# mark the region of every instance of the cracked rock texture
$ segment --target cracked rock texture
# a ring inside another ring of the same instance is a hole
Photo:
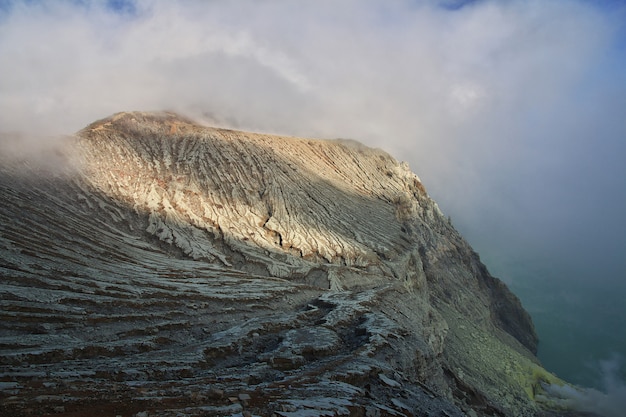
[[[204,127],[173,113],[120,113],[88,126],[42,160],[4,155],[0,171],[0,415],[244,416],[528,416],[553,414],[534,401],[542,380],[551,380],[534,356],[537,339],[529,316],[502,282],[491,276],[479,258],[430,199],[417,176],[386,153],[352,141],[299,139]]]

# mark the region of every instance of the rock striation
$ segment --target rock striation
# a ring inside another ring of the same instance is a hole
[[[3,159],[0,171],[0,416],[60,415],[265,416],[520,416],[553,415],[535,399],[543,381],[556,381],[535,359],[537,340],[530,317],[502,282],[491,276],[476,254],[429,197],[418,177],[387,153],[347,140],[317,140],[248,133],[202,126],[176,114],[132,112],[97,121],[75,135],[45,165],[19,158]]]

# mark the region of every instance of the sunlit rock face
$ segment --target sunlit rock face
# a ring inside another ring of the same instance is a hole
[[[416,174],[384,152],[351,141],[299,139],[205,127],[172,113],[121,113],[94,123],[69,139],[45,162],[4,156],[0,173],[0,286],[2,308],[0,326],[0,414],[13,416],[52,413],[77,415],[172,415],[380,416],[465,415],[520,416],[548,415],[534,400],[542,379],[550,379],[534,358],[537,340],[531,321],[515,296],[494,277],[430,199]]]

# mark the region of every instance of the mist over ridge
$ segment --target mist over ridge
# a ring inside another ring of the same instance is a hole
[[[572,294],[568,285],[599,296],[608,288],[624,295],[626,210],[625,125],[623,114],[626,103],[624,6],[585,1],[432,2],[322,1],[305,3],[240,1],[224,3],[145,1],[130,2],[7,2],[0,11],[0,125],[3,131],[25,131],[45,136],[74,132],[92,121],[124,109],[169,109],[231,127],[301,136],[354,138],[409,162],[446,215],[480,253],[494,273],[516,289],[531,312],[549,320],[560,311],[578,311],[580,292]],[[590,308],[585,314],[602,323],[626,318],[625,310]],[[557,356],[577,347],[576,343],[560,347],[557,339],[551,342]],[[553,309],[546,311],[537,294],[550,292]],[[616,353],[624,355],[625,339],[612,334]],[[603,346],[587,358],[593,363],[605,359]],[[576,327],[576,320],[563,324],[570,329]],[[552,334],[539,335],[547,342]]]

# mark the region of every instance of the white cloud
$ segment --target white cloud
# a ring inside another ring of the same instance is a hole
[[[626,386],[619,378],[619,369],[621,365],[621,361],[619,356],[613,356],[613,358],[599,362],[598,367],[602,374],[603,382],[603,391],[590,388],[575,388],[570,386],[546,385],[545,388],[548,395],[547,399],[564,407],[605,417],[622,417],[626,406]]]
[[[624,79],[601,67],[613,51],[616,33],[624,29],[624,10],[614,9],[610,13],[583,1],[478,1],[454,11],[439,7],[435,1],[317,1],[307,2],[238,0],[225,2],[138,0],[130,13],[117,13],[100,2],[15,2],[0,19],[0,129],[61,133],[74,132],[94,120],[122,110],[172,109],[197,117],[204,115],[239,127],[298,135],[354,138],[390,151],[397,157],[408,160],[444,208],[463,224],[481,225],[495,216],[512,225],[515,217],[537,222],[530,199],[549,201],[560,176],[554,169],[572,173],[592,144],[591,135],[607,124],[615,138],[626,131],[615,103],[624,103]],[[543,211],[553,220],[561,214],[564,203],[555,201]],[[612,136],[601,139],[611,147],[617,147]],[[534,240],[532,227],[519,231]]]

